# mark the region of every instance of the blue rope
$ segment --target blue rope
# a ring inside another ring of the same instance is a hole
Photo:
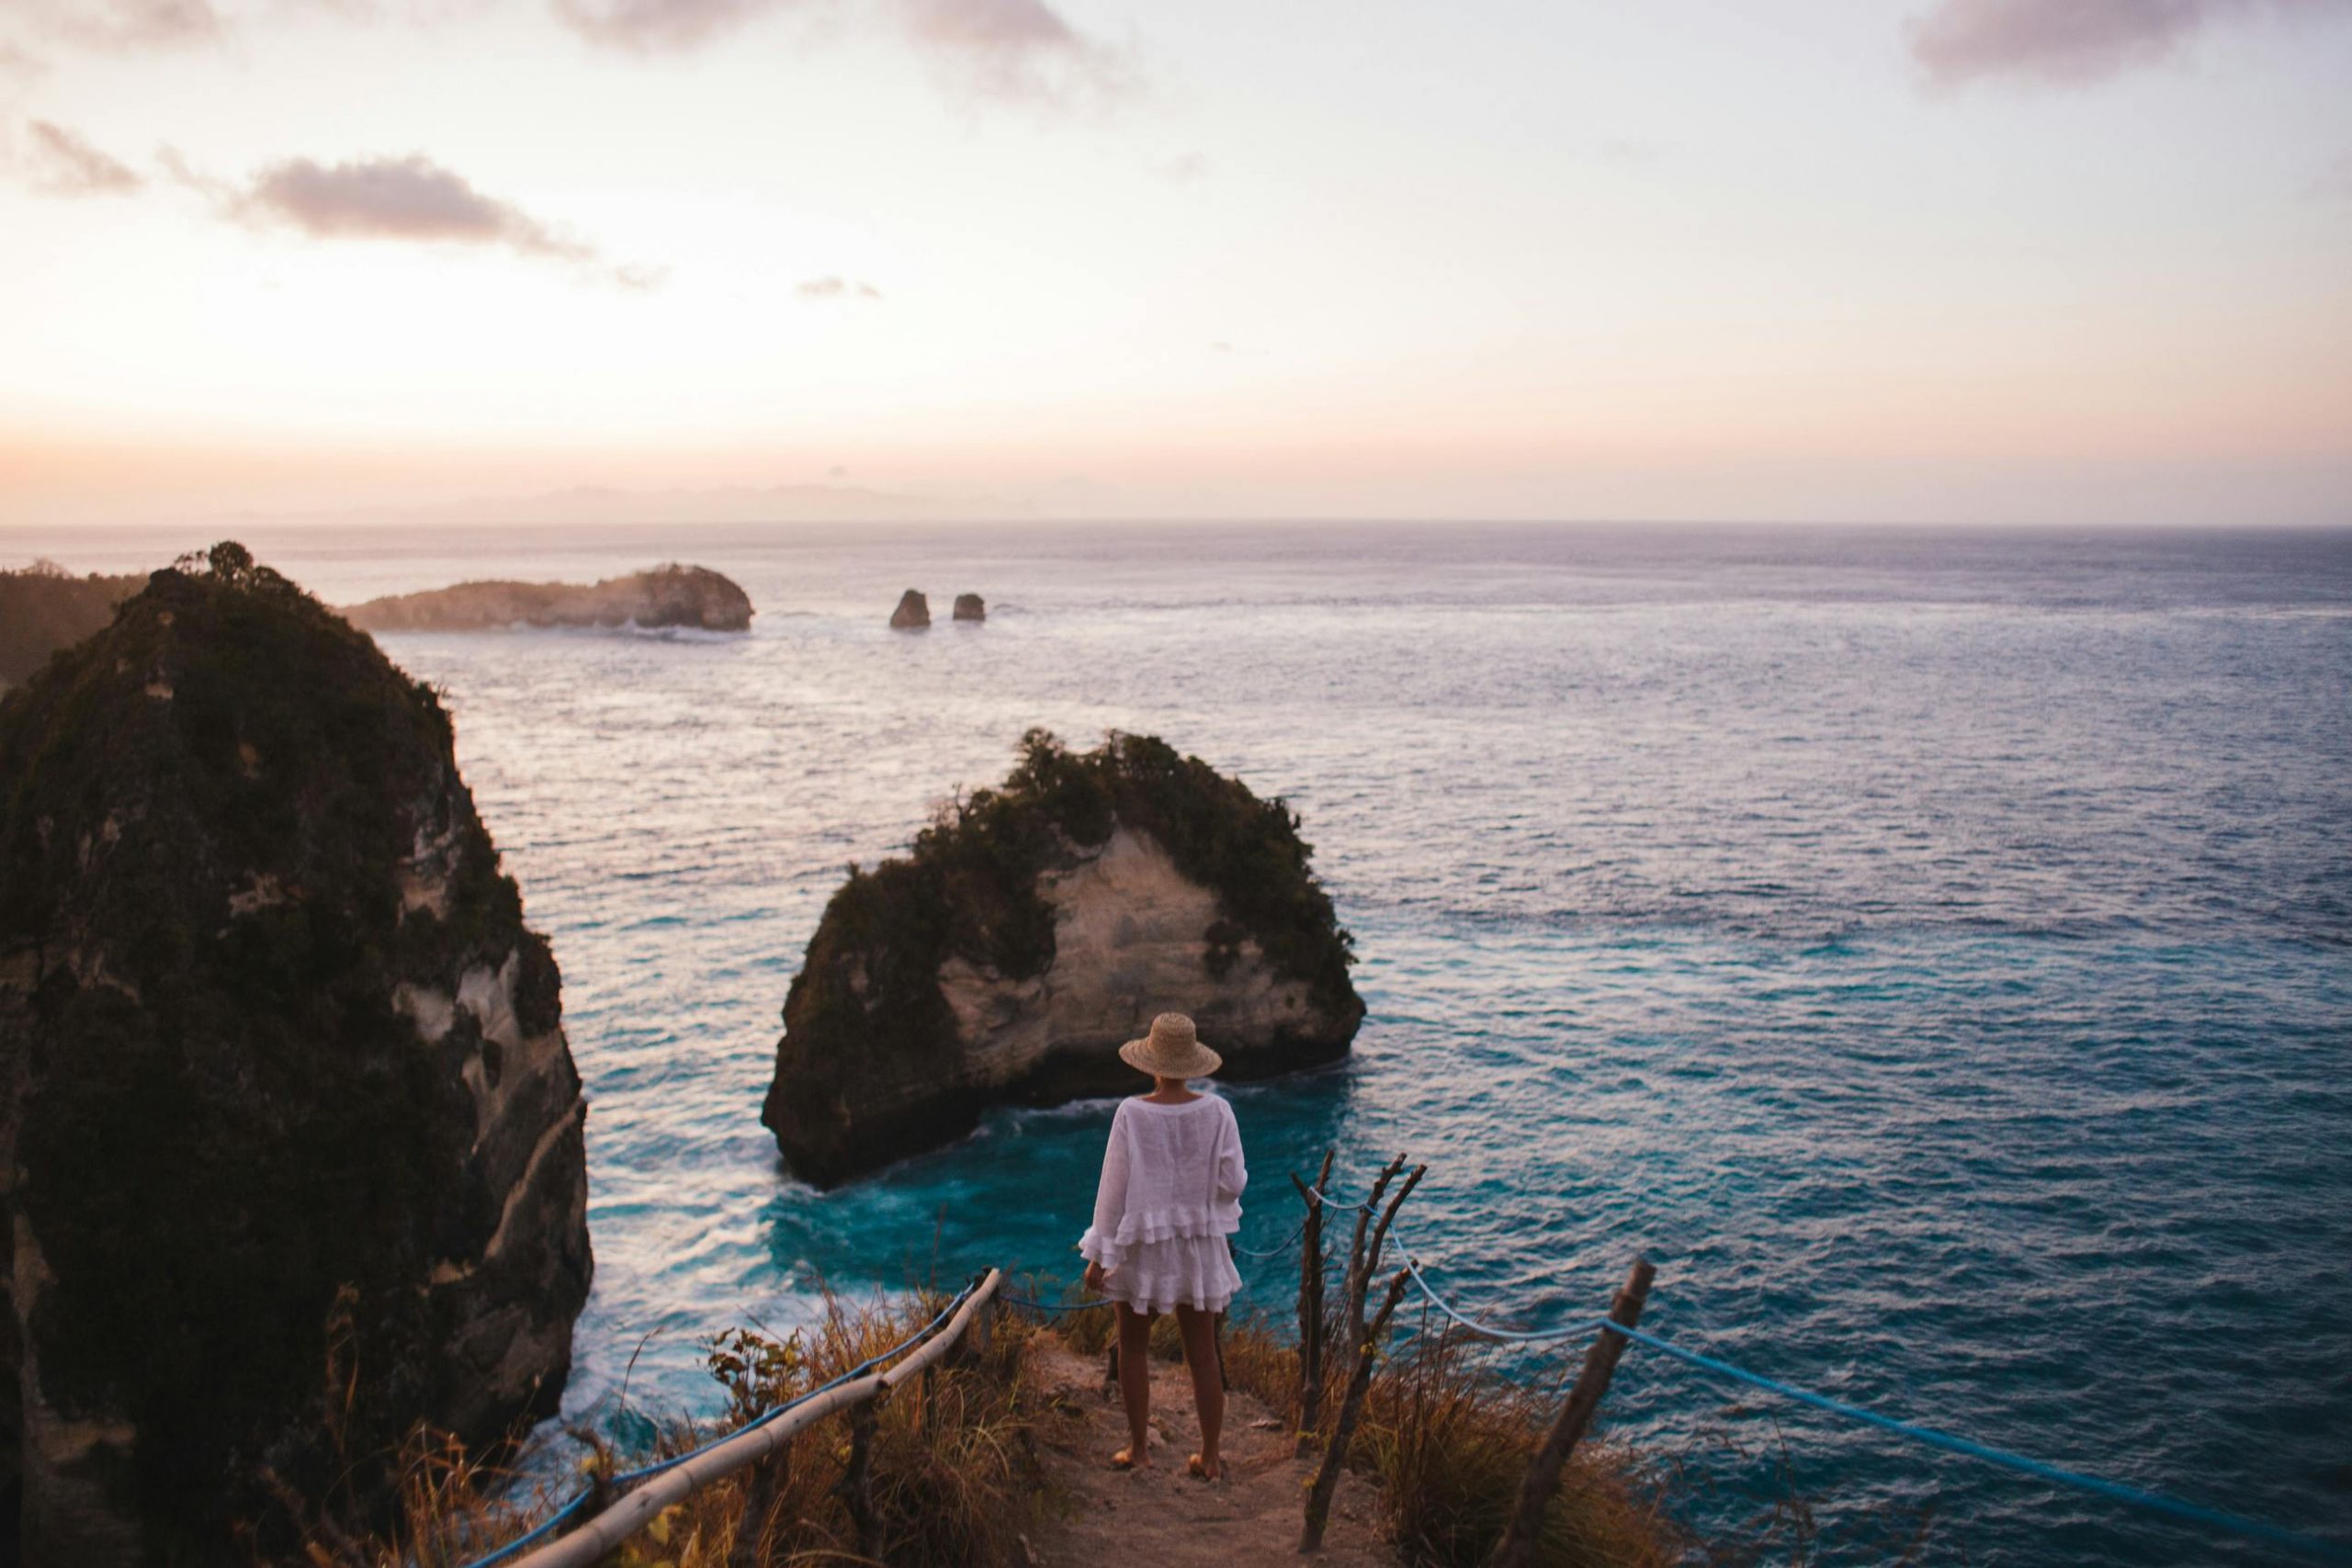
[[[1081,1303],[1052,1303],[1023,1296],[1006,1295],[1003,1299],[1012,1305],[1051,1314],[1069,1314],[1103,1309],[1114,1304],[1108,1298]]]
[[[585,1505],[589,1495],[583,1492],[574,1497],[561,1508],[533,1529],[469,1564],[466,1568],[490,1568],[550,1534]]]
[[[1261,1259],[1278,1257],[1289,1251],[1303,1236],[1313,1216],[1311,1211],[1308,1219],[1302,1221],[1286,1240],[1272,1249],[1261,1250],[1232,1246],[1230,1250],[1241,1256]],[[1368,1201],[1344,1205],[1333,1204],[1322,1193],[1310,1191],[1311,1206],[1335,1208],[1341,1213],[1366,1211],[1370,1206]]]
[[[2244,1535],[2321,1558],[2352,1562],[2352,1549],[2268,1523],[2197,1505],[2063,1468],[1923,1426],[1904,1422],[1775,1380],[1674,1344],[1651,1334],[1602,1318],[1596,1325],[1721,1376],[1730,1378],[1852,1421],[1864,1423],[1927,1445],[2000,1465],[2019,1472],[2169,1516]]]
[[[1308,1221],[1302,1221],[1299,1226],[1283,1242],[1273,1248],[1262,1250],[1244,1247],[1235,1245],[1230,1247],[1233,1252],[1244,1257],[1261,1259],[1279,1257],[1288,1252],[1303,1236]]]
[[[614,1475],[608,1483],[615,1491],[631,1486],[683,1464],[733,1438],[769,1424],[804,1404],[865,1374],[933,1334],[974,1293],[984,1276],[977,1276],[924,1327],[893,1346],[824,1383],[757,1416],[738,1427],[677,1456]],[[592,1493],[582,1491],[532,1530],[468,1564],[464,1568],[492,1568],[549,1534],[587,1503]]]
[[[1524,1343],[1555,1340],[1598,1331],[1614,1333],[1711,1372],[1759,1388],[1844,1419],[1871,1426],[1921,1443],[2174,1517],[2233,1532],[2319,1558],[2352,1562],[2352,1548],[2246,1517],[2235,1515],[2062,1468],[1939,1430],[1895,1419],[1755,1372],[1604,1317],[1550,1331],[1519,1331],[1496,1328],[1463,1314],[1430,1285],[1408,1250],[1405,1267],[1424,1295],[1444,1314],[1468,1330],[1496,1339]]]

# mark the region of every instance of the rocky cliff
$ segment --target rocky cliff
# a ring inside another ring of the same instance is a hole
[[[725,576],[703,568],[672,564],[589,585],[492,581],[460,583],[447,588],[373,600],[344,611],[351,623],[369,631],[479,631],[518,627],[685,628],[726,632],[747,631],[754,612],[745,591]]]
[[[107,626],[117,605],[140,589],[144,580],[137,577],[73,576],[45,561],[29,570],[0,571],[0,689],[28,680],[57,650],[73,645]]]
[[[14,1243],[0,1279],[0,1345],[15,1397],[0,1409],[0,1466],[20,1482],[25,1561],[83,1565],[240,1562],[283,1550],[304,1516],[364,1519],[383,1503],[393,1447],[420,1421],[482,1446],[556,1406],[590,1275],[581,1089],[561,1027],[559,971],[544,940],[530,929],[455,765],[447,715],[357,631],[232,545],[154,576],[111,624],[0,703],[0,1209]]]
[[[1149,737],[1114,735],[1097,751],[1077,755],[1034,731],[1006,784],[956,802],[918,837],[910,856],[852,874],[830,902],[784,1005],[785,1028],[763,1117],[796,1173],[829,1184],[964,1134],[993,1102],[1045,1103],[1142,1087],[1115,1054],[1161,1010],[1189,1011],[1234,1078],[1256,1077],[1333,1061],[1345,1054],[1365,1010],[1347,976],[1352,952],[1287,809]]]

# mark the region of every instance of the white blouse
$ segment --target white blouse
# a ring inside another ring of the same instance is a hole
[[[1229,1104],[1218,1095],[1203,1095],[1193,1101],[1172,1105],[1129,1098],[1117,1107],[1108,1141],[1092,1223],[1079,1245],[1082,1256],[1113,1269],[1138,1247],[1177,1237],[1226,1236],[1238,1231],[1247,1175],[1237,1122]]]

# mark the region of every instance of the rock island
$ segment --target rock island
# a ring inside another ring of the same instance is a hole
[[[785,1030],[763,1115],[793,1171],[830,1184],[965,1134],[992,1103],[1044,1104],[1140,1087],[1115,1052],[1162,1010],[1189,1011],[1233,1078],[1259,1077],[1336,1061],[1347,1052],[1365,1010],[1348,976],[1353,953],[1289,809],[1149,736],[1113,735],[1100,750],[1074,754],[1044,731],[1031,731],[1005,784],[952,802],[917,838],[910,854],[851,874],[831,897],[785,1001]]]
[[[747,631],[754,612],[747,593],[729,579],[707,569],[673,563],[587,585],[494,581],[466,582],[446,588],[377,599],[344,610],[352,624],[372,632],[498,630],[513,627],[683,628],[721,632]]]

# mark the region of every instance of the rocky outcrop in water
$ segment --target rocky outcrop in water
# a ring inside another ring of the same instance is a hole
[[[671,564],[585,586],[498,581],[460,583],[447,588],[377,599],[345,610],[351,623],[371,632],[497,630],[514,627],[615,628],[630,626],[647,629],[683,628],[718,632],[747,631],[754,611],[746,592],[729,578],[705,568]]]
[[[45,561],[28,570],[0,571],[0,689],[27,680],[58,650],[71,646],[107,626],[119,603],[138,591],[145,580],[138,577],[74,576]]]
[[[977,593],[967,592],[957,594],[953,605],[953,619],[961,622],[984,622],[986,618],[986,608],[982,597]]]
[[[894,629],[923,629],[931,626],[931,617],[925,595],[918,590],[908,589],[903,593],[889,620],[889,626]]]
[[[451,722],[429,688],[402,675],[366,636],[231,545],[207,565],[157,572],[112,623],[0,704],[0,1181],[14,1254],[0,1276],[0,1365],[16,1384],[0,1413],[0,1467],[20,1482],[25,1561],[86,1565],[228,1562],[288,1550],[302,1515],[365,1521],[384,1501],[394,1448],[419,1421],[481,1446],[556,1408],[590,1274],[581,1087],[561,1027],[559,969],[533,930],[453,761]]]
[[[1115,735],[1098,751],[1072,754],[1044,732],[1032,732],[1007,783],[956,802],[918,837],[910,855],[853,874],[831,899],[784,1005],[785,1029],[763,1115],[795,1173],[828,1184],[963,1134],[995,1102],[1046,1103],[1142,1087],[1115,1052],[1165,1010],[1190,1012],[1233,1078],[1259,1077],[1335,1061],[1346,1053],[1365,1011],[1350,981],[1351,942],[1310,866],[1293,813],[1152,738]]]

